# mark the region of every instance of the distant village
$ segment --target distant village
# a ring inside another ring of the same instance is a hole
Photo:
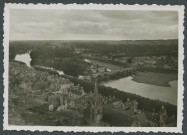
[[[166,71],[177,72],[178,70],[178,61],[176,57],[169,56],[165,56],[137,57],[128,57],[123,53],[110,53],[110,54],[106,56],[104,55],[100,56],[100,54],[94,53],[88,53],[89,49],[74,49],[74,53],[83,57],[85,62],[90,63],[90,67],[84,74],[79,76],[79,79],[88,80],[86,81],[91,81],[93,77],[97,77],[99,81],[103,81],[112,80],[112,78],[116,79],[117,75],[119,78],[131,75],[136,71],[140,70],[163,71],[161,72]],[[100,61],[114,63],[125,68],[122,69],[115,69],[113,70],[108,67],[104,65],[92,62],[92,60],[96,61]]]

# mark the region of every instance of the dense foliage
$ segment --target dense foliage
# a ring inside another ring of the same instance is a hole
[[[111,56],[110,53],[115,53],[122,54],[118,56],[120,57],[121,55],[133,57],[140,56],[163,56],[161,55],[168,56],[178,56],[178,40],[129,40],[125,41],[97,41],[91,42],[87,41],[83,42],[78,42],[74,43],[77,48],[85,48],[89,50],[91,52],[98,52],[98,54],[104,54],[109,56],[109,57]]]
[[[49,67],[53,67],[58,70],[62,70],[66,74],[77,77],[79,75],[83,75],[88,68],[90,64],[85,62],[79,55],[74,53],[74,49],[84,49],[85,53],[93,52],[100,57],[106,55],[109,57],[116,57],[127,56],[131,57],[138,56],[160,56],[162,55],[177,56],[178,50],[178,40],[139,40],[137,41],[11,41],[10,44],[9,58],[14,59],[17,54],[24,53],[31,50],[31,59],[32,57],[31,65],[37,65]],[[98,60],[104,62],[113,64],[124,67],[129,67],[128,63],[122,63],[108,59],[109,60],[100,59]],[[121,55],[113,55],[118,53]],[[127,62],[131,63],[131,59]]]
[[[86,49],[89,52],[97,52],[102,54],[117,53],[122,53],[126,55],[124,56],[159,56],[163,55],[172,56],[178,56],[178,40],[136,40],[116,41],[60,41],[56,40],[58,41],[11,41],[10,44],[10,52],[14,52],[12,51],[15,50],[15,45],[17,50],[31,49],[39,47],[45,48],[48,46],[53,47],[51,46],[56,46],[65,48],[69,48],[73,49],[78,48]]]
[[[76,55],[74,54],[72,49],[71,48],[55,47],[54,48],[48,47],[44,47],[46,48],[42,48],[34,50],[31,53],[31,59],[32,57],[31,65],[38,65],[42,66],[51,67],[55,68],[56,70],[60,70],[64,72],[66,74],[77,77],[79,75],[83,75],[84,71],[88,68],[89,64],[85,62]]]

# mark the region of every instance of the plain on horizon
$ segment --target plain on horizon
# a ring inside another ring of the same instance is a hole
[[[115,11],[109,10],[73,10],[39,9],[10,9],[10,32],[9,34],[10,40],[146,40],[169,39],[178,39],[178,12],[174,11],[135,11],[119,10]]]

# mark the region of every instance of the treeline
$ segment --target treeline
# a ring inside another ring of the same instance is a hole
[[[105,59],[98,57],[91,56],[93,57],[89,56],[83,56],[81,57],[91,59],[99,61],[106,63],[108,63],[119,66],[126,68],[129,68],[130,67],[128,63],[123,63],[118,61],[114,61],[109,59]]]
[[[71,76],[78,77],[79,75],[83,75],[84,73],[90,65],[91,64],[87,63],[78,56],[79,55],[74,54],[72,49],[71,48],[55,47],[46,46],[48,47],[41,47],[41,46],[31,52],[30,54],[32,59],[31,64],[32,66],[37,65],[56,68],[54,69],[59,70],[60,70],[64,72],[66,74]]]
[[[19,63],[21,65],[25,65],[25,63],[20,61],[17,61],[13,59],[9,59],[9,62]]]
[[[17,47],[18,44],[21,48],[22,51],[26,46],[30,48],[36,48],[39,46],[43,48],[50,46],[52,50],[54,46],[59,47],[65,48],[69,48],[73,50],[76,48],[80,48],[85,49],[89,52],[108,55],[110,58],[110,53],[122,53],[126,56],[128,57],[145,56],[173,56],[177,57],[178,55],[178,42],[177,38],[176,40],[134,40],[114,41],[59,41],[61,40],[54,41],[14,41],[10,42],[10,46],[12,50],[12,45]]]
[[[178,40],[137,40],[133,41],[113,41],[109,42],[109,41],[94,42],[88,43],[90,42],[79,44],[81,43],[77,43],[75,46],[78,48],[82,48],[90,50],[87,52],[93,52],[93,53],[97,52],[99,56],[99,54],[104,54],[109,56],[107,57],[111,57],[110,53],[116,54],[123,53],[125,57],[126,56],[130,57],[147,56],[172,56],[177,57],[178,55]]]
[[[158,112],[162,106],[162,105],[165,106],[166,109],[169,116],[175,115],[173,116],[177,117],[177,107],[174,105],[164,102],[157,100],[153,100],[143,97],[142,97],[138,95],[125,92],[119,90],[114,88],[108,87],[102,85],[98,85],[99,93],[106,97],[115,95],[115,97],[124,100],[122,101],[126,101],[128,97],[129,98],[132,100],[137,100],[139,104],[139,109],[143,109],[147,111],[152,112],[154,107],[156,112]],[[94,89],[94,82],[89,82],[72,77],[71,77],[64,75],[60,75],[63,77],[68,79],[72,82],[77,85],[78,84],[84,88],[85,92],[89,93],[91,90],[93,93]],[[50,72],[49,73],[54,75],[58,75],[60,76],[57,72],[50,70],[37,67],[34,68],[37,70]]]
[[[178,73],[178,69],[171,69],[157,68],[150,68],[140,67],[136,69],[138,70],[136,71],[142,71],[142,72],[146,71],[153,72],[166,73]]]
[[[9,42],[9,59],[14,59],[17,54],[27,53],[26,52],[31,50],[35,47],[32,45],[27,45],[26,43],[22,42],[21,43],[16,41],[12,42],[13,41]]]

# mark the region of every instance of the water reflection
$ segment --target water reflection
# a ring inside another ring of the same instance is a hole
[[[28,52],[23,54],[17,54],[15,58],[16,61],[24,62],[28,67],[31,67],[30,63],[32,59],[31,60],[30,53],[31,51]]]
[[[116,88],[122,91],[139,95],[143,97],[146,97],[152,99],[156,99],[170,103],[176,105],[177,103],[177,81],[170,81],[169,83],[171,87],[165,87],[153,85],[141,83],[136,82],[132,80],[132,77],[125,77],[127,78],[118,79],[120,80],[111,81],[104,83],[103,84],[103,85],[108,86],[114,88]]]
[[[87,59],[84,59],[85,62],[90,63],[91,63],[91,61]]]
[[[48,69],[58,72],[59,75],[64,75],[64,72],[59,70],[55,70],[54,68],[50,67],[48,67],[36,65],[36,67],[39,67],[44,69]]]

